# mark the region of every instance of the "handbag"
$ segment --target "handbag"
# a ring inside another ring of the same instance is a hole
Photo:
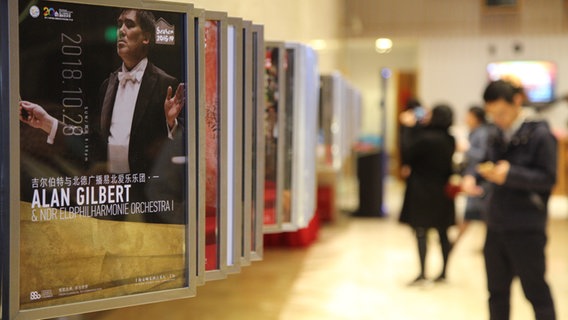
[[[457,196],[461,191],[461,178],[462,177],[457,174],[451,175],[444,187],[444,191],[446,195],[449,199],[455,199]]]

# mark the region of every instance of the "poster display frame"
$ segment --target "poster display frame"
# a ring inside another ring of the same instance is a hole
[[[258,261],[263,259],[264,252],[263,233],[264,204],[265,154],[265,138],[262,131],[264,127],[264,115],[265,109],[264,98],[265,76],[264,67],[265,51],[264,26],[259,24],[252,24],[251,48],[252,86],[252,109],[251,114],[253,126],[252,129],[252,155],[253,159],[252,163],[251,192],[252,197],[251,202],[251,233],[252,237],[251,242],[251,261]]]
[[[2,261],[0,268],[0,310],[1,310],[4,303],[4,282],[10,280],[5,275],[6,266],[9,265],[9,255],[7,254],[10,242],[9,215],[11,202],[10,191],[10,162],[12,158],[11,153],[3,152],[0,155],[0,244],[0,261]],[[9,13],[8,0],[0,0],[0,106],[10,105],[10,101],[9,97],[11,89],[8,84],[12,75],[8,67],[11,61],[9,48],[10,40],[9,36],[11,27],[9,23],[13,23],[8,19]],[[9,150],[12,130],[10,123],[10,112],[0,112],[0,146],[1,150]],[[0,318],[2,315],[2,310],[0,312]]]
[[[296,194],[294,185],[297,183],[297,178],[294,159],[297,158],[296,152],[298,148],[296,139],[297,133],[301,126],[297,120],[299,116],[297,112],[304,112],[297,108],[299,97],[299,90],[303,81],[299,76],[297,66],[300,65],[298,50],[295,46],[291,46],[287,41],[284,45],[284,71],[283,75],[285,91],[280,95],[284,97],[285,104],[282,109],[285,118],[285,122],[283,128],[283,133],[279,138],[283,143],[282,162],[283,171],[282,178],[282,191],[281,195],[282,203],[282,220],[281,229],[285,232],[291,232],[299,230],[296,223],[298,212],[292,209]]]
[[[225,141],[222,145],[221,158],[226,159],[224,163],[226,170],[224,175],[226,179],[222,186],[225,188],[226,198],[227,224],[226,251],[226,274],[232,274],[240,272],[241,268],[242,244],[243,236],[242,223],[243,219],[242,190],[243,175],[242,170],[243,163],[241,156],[243,152],[242,130],[244,124],[240,117],[243,107],[243,41],[242,26],[243,22],[241,18],[227,17],[227,84],[226,88],[227,100],[226,112],[221,115],[221,129],[224,134]]]
[[[242,144],[242,160],[241,171],[242,175],[241,188],[242,219],[241,224],[242,239],[241,242],[241,265],[246,266],[250,265],[253,239],[252,226],[252,201],[253,197],[252,182],[252,145],[253,141],[252,132],[253,125],[252,108],[253,81],[252,76],[253,69],[252,60],[252,21],[244,20],[242,22],[242,57],[241,55],[243,69],[242,78],[242,109],[240,113],[240,117],[242,124],[241,138]]]
[[[331,165],[334,170],[339,171],[343,165],[344,161],[346,157],[346,153],[349,149],[345,141],[344,136],[343,129],[334,130],[333,128],[344,128],[347,126],[346,119],[347,114],[344,106],[346,97],[346,82],[343,78],[340,73],[335,71],[328,74],[324,74],[320,75],[320,79],[322,86],[322,95],[320,99],[321,108],[320,112],[322,116],[322,129],[324,133],[324,139],[326,146],[326,154],[329,158]]]
[[[200,286],[205,284],[205,244],[206,240],[205,217],[205,151],[205,127],[206,123],[205,104],[205,66],[205,46],[204,29],[205,9],[194,8],[194,30],[195,46],[194,51],[196,95],[196,106],[195,110],[197,122],[195,127],[196,143],[196,165],[197,169],[196,214],[195,218],[196,224],[196,240],[197,248],[195,253],[196,265],[195,269],[196,279],[196,285]]]
[[[21,258],[20,223],[20,123],[18,110],[20,86],[20,56],[19,25],[20,1],[2,1],[2,21],[7,21],[7,26],[2,24],[2,64],[11,66],[6,70],[2,69],[2,81],[7,80],[8,91],[2,94],[2,106],[9,106],[1,118],[3,130],[7,129],[7,142],[4,137],[1,142],[10,144],[3,150],[9,150],[7,159],[3,159],[2,173],[2,200],[3,204],[1,218],[3,240],[2,251],[2,318],[12,320],[60,317],[66,315],[76,314],[195,296],[196,292],[195,253],[198,244],[193,237],[196,233],[195,215],[196,209],[196,187],[192,182],[196,177],[197,173],[195,153],[196,139],[195,132],[188,129],[185,135],[185,149],[188,155],[185,159],[187,166],[187,176],[183,177],[187,186],[186,198],[188,202],[185,218],[184,243],[177,245],[185,247],[183,255],[184,263],[184,283],[177,288],[124,294],[119,293],[108,297],[81,300],[74,302],[23,309],[20,300],[21,280],[20,263]],[[111,0],[60,0],[51,2],[55,5],[86,5],[102,7],[142,9],[153,11],[163,11],[181,15],[185,25],[183,42],[182,46],[187,54],[183,72],[187,79],[192,79],[195,72],[194,55],[195,40],[192,20],[194,16],[193,5],[174,2],[162,2],[138,0],[122,0],[118,7],[116,2]],[[195,94],[193,85],[185,85],[186,109],[195,108]],[[195,121],[188,111],[187,119],[191,127]],[[4,169],[9,167],[9,174],[4,176]]]
[[[227,215],[228,211],[226,207],[227,203],[226,193],[227,179],[226,173],[227,171],[227,160],[226,153],[222,152],[226,147],[226,139],[223,139],[223,134],[221,130],[218,136],[219,151],[217,167],[218,183],[217,188],[219,197],[217,200],[216,240],[217,250],[217,268],[213,269],[205,270],[205,282],[209,281],[223,279],[227,277]],[[218,121],[222,124],[217,128],[223,130],[223,121],[222,117],[227,113],[227,63],[227,39],[228,21],[227,13],[218,11],[211,11],[205,10],[204,15],[204,24],[208,21],[216,21],[218,28],[217,42],[218,48],[217,57],[218,61],[217,82],[218,101],[219,105],[218,114]],[[205,60],[205,70],[207,67],[207,60]],[[206,255],[205,261],[208,259]]]
[[[306,228],[314,216],[316,208],[315,202],[317,185],[316,170],[317,128],[319,100],[319,72],[316,52],[309,46],[295,42],[287,42],[286,47],[289,55],[293,55],[293,66],[294,70],[292,83],[294,95],[292,104],[293,112],[293,119],[286,119],[292,122],[293,127],[292,136],[292,147],[294,156],[292,160],[292,172],[287,173],[292,177],[291,200],[290,206],[291,214],[291,222],[288,228],[292,230]]]
[[[273,48],[277,50],[279,59],[276,68],[276,73],[278,77],[277,89],[278,93],[277,128],[276,137],[277,135],[275,174],[276,174],[275,197],[274,223],[268,224],[264,221],[263,225],[263,233],[278,233],[283,231],[283,184],[282,177],[284,173],[284,141],[283,137],[285,132],[286,116],[284,108],[286,104],[285,87],[285,83],[284,74],[285,76],[284,60],[286,51],[284,42],[280,41],[265,41],[265,53],[268,48]],[[267,113],[268,107],[264,98],[264,103],[265,111],[262,116]],[[266,185],[265,184],[264,197],[266,197],[267,193]],[[268,146],[268,142],[265,137],[265,146]],[[267,89],[265,84],[263,91]],[[268,80],[265,75],[265,82]],[[265,178],[267,173],[265,168]],[[262,209],[264,214],[266,209]],[[265,219],[263,215],[263,222]]]

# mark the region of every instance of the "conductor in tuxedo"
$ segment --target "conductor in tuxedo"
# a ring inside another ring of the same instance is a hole
[[[159,168],[163,168],[169,164],[160,163],[167,155],[176,156],[183,156],[182,134],[184,125],[181,114],[185,102],[184,85],[148,60],[148,54],[155,37],[155,17],[150,11],[126,9],[121,12],[117,20],[117,54],[121,57],[122,65],[103,82],[99,91],[99,104],[89,110],[89,156],[88,167],[89,173],[134,174],[144,174],[149,176]],[[32,127],[41,129],[48,134],[47,143],[56,144],[75,145],[71,140],[78,137],[63,134],[64,124],[46,112],[42,106],[28,101],[20,101],[20,120]],[[134,191],[135,200],[148,200],[148,184],[144,190]],[[162,179],[167,180],[169,173],[163,175]]]

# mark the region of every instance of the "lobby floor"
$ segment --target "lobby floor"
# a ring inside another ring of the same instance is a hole
[[[242,269],[240,274],[230,275],[227,279],[209,282],[197,288],[197,297],[86,314],[78,318],[86,320],[130,320],[162,319],[169,320],[206,319],[329,320],[351,319],[355,320],[376,319],[476,320],[487,319],[487,297],[483,259],[481,251],[485,229],[481,223],[473,224],[456,246],[450,258],[447,281],[443,283],[431,283],[418,287],[407,286],[418,273],[418,261],[415,242],[411,230],[397,222],[395,213],[385,218],[356,218],[340,213],[335,222],[322,227],[318,240],[306,248],[265,248],[264,259]],[[555,300],[559,320],[568,320],[568,220],[562,213],[549,220],[548,277]],[[525,320],[534,319],[530,305],[523,296],[519,283],[514,281],[511,320]],[[430,277],[438,275],[441,260],[437,237],[434,233],[430,235],[427,272]],[[391,212],[398,212],[401,188],[388,186],[385,203]],[[568,210],[564,197],[554,210]]]

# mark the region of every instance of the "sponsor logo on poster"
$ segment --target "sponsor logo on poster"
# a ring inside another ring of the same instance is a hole
[[[46,6],[41,10],[45,19],[55,20],[62,21],[73,21],[73,17],[72,19],[73,12],[66,9],[57,9],[52,7],[48,7]],[[32,8],[30,10],[30,14],[35,18],[38,13],[38,12],[39,8],[36,7],[38,10]]]
[[[39,7],[36,6],[34,5],[30,7],[29,12],[31,17],[35,18],[39,17],[41,12],[39,8]]]

